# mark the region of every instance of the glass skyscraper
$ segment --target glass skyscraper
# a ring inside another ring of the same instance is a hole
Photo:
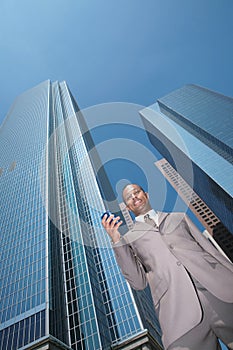
[[[157,100],[157,102],[151,106],[140,111],[141,116],[151,142],[155,147],[167,160],[171,165],[193,189],[198,195],[211,209],[228,230],[233,234],[233,185],[232,181],[233,167],[233,134],[232,130],[233,116],[233,99],[201,87],[194,85],[187,85]]]
[[[53,83],[46,81],[19,96],[13,104],[0,129],[0,186],[1,190],[0,235],[0,350],[31,349],[37,348],[94,350],[103,349],[121,349],[121,346],[140,349],[148,344],[148,349],[161,349],[160,332],[153,309],[149,290],[138,293],[132,291],[117,266],[109,238],[102,228],[100,220],[101,213],[107,209],[120,211],[103,168],[97,175],[98,155],[95,151],[91,136],[76,103],[65,82]]]

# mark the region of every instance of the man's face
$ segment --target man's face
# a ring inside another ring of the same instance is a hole
[[[150,206],[148,193],[144,192],[138,185],[134,184],[130,184],[124,189],[123,194],[123,198],[125,202],[128,209],[129,210],[133,212],[136,216],[145,214],[147,212],[151,209],[151,206]]]

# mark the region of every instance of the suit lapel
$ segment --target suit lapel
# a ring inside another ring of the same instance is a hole
[[[169,214],[170,213],[160,212],[159,211],[157,212],[158,216],[158,226],[162,225],[161,224]]]

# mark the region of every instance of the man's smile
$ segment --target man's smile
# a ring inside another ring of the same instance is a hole
[[[143,201],[139,199],[135,199],[134,202],[134,206],[137,206],[141,204],[142,202]]]
[[[131,184],[127,186],[126,187],[123,192],[123,198],[127,206],[128,210],[131,210],[136,216],[141,215],[149,211],[151,208],[149,201],[149,198],[147,193],[139,186],[135,184]]]

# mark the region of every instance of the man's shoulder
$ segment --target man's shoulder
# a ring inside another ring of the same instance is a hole
[[[158,218],[160,230],[161,230],[167,233],[173,232],[180,224],[184,221],[186,214],[185,212],[170,212],[164,213],[166,212],[162,212],[158,213]]]
[[[157,211],[158,215],[167,215],[165,216],[169,215],[174,216],[172,215],[184,216],[187,214],[184,212],[180,212],[176,211],[178,212],[174,211],[175,212],[171,211],[172,212]]]
[[[159,221],[162,220],[168,219],[169,220],[176,218],[183,218],[187,215],[186,214],[185,212],[167,212],[157,211],[157,216],[158,214]]]

